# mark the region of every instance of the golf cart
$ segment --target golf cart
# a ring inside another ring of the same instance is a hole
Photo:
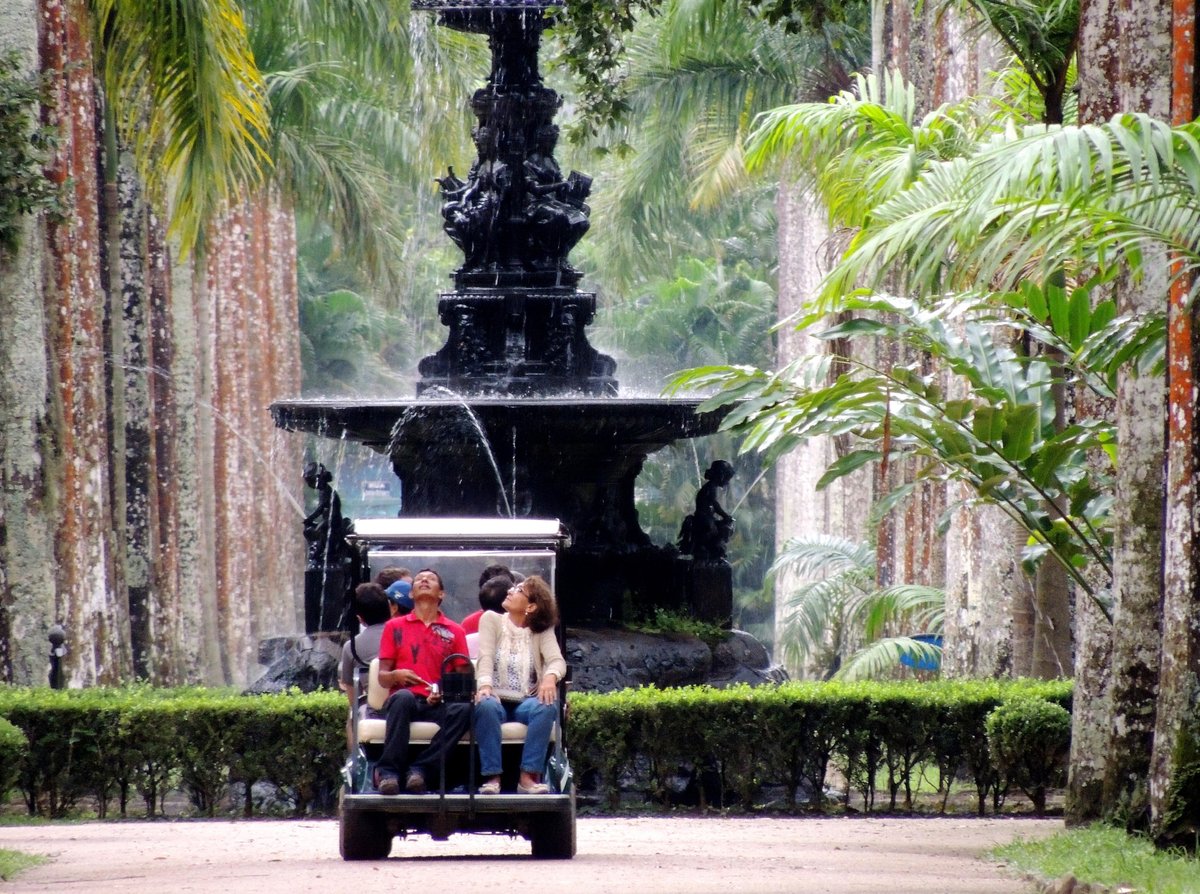
[[[565,728],[566,685],[559,681],[559,719],[548,750],[543,778],[551,790],[548,794],[478,795],[479,773],[472,731],[467,733],[447,759],[439,790],[425,794],[382,795],[373,788],[374,768],[382,749],[386,723],[380,718],[362,718],[351,724],[350,754],[344,768],[340,807],[340,851],[344,860],[384,859],[390,854],[393,838],[422,833],[443,841],[452,833],[489,833],[523,837],[531,841],[533,857],[568,859],[575,855],[575,786],[566,753]],[[539,574],[554,588],[556,556],[567,543],[566,531],[557,520],[510,519],[391,518],[355,520],[355,533],[349,538],[358,553],[362,579],[369,580],[384,567],[433,568],[442,578],[446,595],[441,608],[447,616],[458,620],[478,608],[478,577],[484,568],[497,562],[525,575]],[[502,726],[503,791],[515,789],[525,726],[507,722]],[[355,695],[366,692],[367,703],[378,712],[389,694],[377,679],[377,660],[355,670]],[[473,699],[473,669],[467,666],[467,675],[447,667],[442,690],[446,699]],[[415,753],[428,744],[438,727],[435,723],[417,722],[410,725],[410,751]],[[565,654],[564,631],[560,622],[556,633]]]

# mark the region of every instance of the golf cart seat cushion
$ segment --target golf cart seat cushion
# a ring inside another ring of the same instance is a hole
[[[382,711],[390,690],[378,683],[379,658],[371,660],[368,677],[368,705],[375,711]],[[358,739],[360,743],[383,743],[387,722],[382,718],[369,718],[360,718],[358,725]],[[410,735],[409,740],[411,744],[428,744],[439,729],[438,724],[428,721],[417,721],[410,724]],[[501,725],[501,743],[523,743],[525,739],[526,727],[523,723],[506,722]]]

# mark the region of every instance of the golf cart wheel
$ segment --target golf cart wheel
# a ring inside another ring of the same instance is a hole
[[[384,815],[363,811],[347,811],[343,806],[339,818],[339,841],[340,853],[344,861],[386,859],[391,851],[392,838]]]
[[[576,854],[576,827],[574,811],[567,813],[557,813],[547,814],[537,817],[532,826],[530,832],[533,857],[541,859],[570,859]]]

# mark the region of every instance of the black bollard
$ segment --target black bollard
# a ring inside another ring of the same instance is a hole
[[[56,624],[49,629],[48,637],[51,647],[50,655],[49,686],[54,689],[61,689],[64,685],[61,661],[67,650],[65,644],[66,635],[63,626]]]

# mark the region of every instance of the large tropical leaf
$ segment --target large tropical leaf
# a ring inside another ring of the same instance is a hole
[[[240,3],[235,0],[92,0],[105,82],[122,133],[134,150],[139,172],[151,190],[165,197],[171,212],[171,225],[185,252],[201,241],[204,226],[238,190],[263,182],[271,161],[268,152],[269,130],[264,84],[252,53]]]

